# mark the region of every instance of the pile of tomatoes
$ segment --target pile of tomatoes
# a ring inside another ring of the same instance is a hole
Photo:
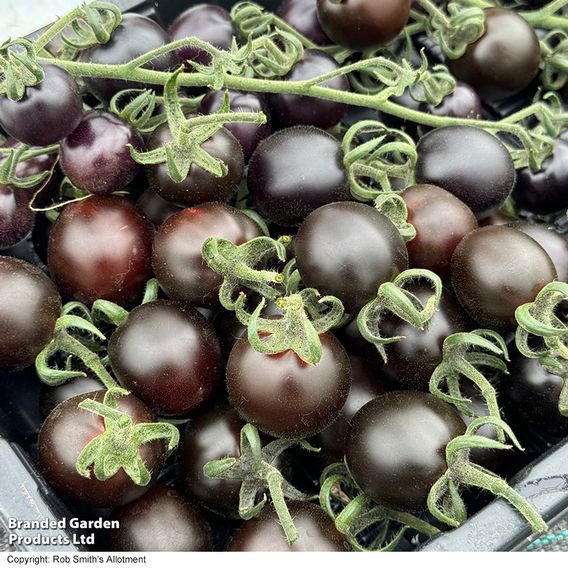
[[[163,119],[150,128],[110,104],[122,89],[155,89],[117,77],[78,76],[44,54],[38,64],[44,78],[16,100],[0,94],[0,125],[6,134],[0,167],[23,151],[14,167],[0,170],[6,182],[0,185],[0,363],[3,373],[35,368],[46,384],[38,401],[44,420],[37,439],[37,467],[50,487],[78,516],[104,515],[121,526],[97,535],[97,550],[349,550],[356,547],[333,518],[359,494],[371,504],[427,519],[434,532],[450,529],[427,511],[431,489],[448,470],[446,449],[476,417],[489,414],[486,393],[467,383],[468,411],[430,394],[432,374],[446,361],[447,339],[481,330],[500,335],[503,343],[479,364],[495,392],[503,418],[522,439],[527,431],[553,441],[568,434],[568,420],[558,407],[564,381],[515,347],[516,308],[533,302],[548,283],[568,280],[568,240],[557,230],[568,203],[567,137],[561,132],[552,154],[537,168],[517,167],[506,141],[473,123],[489,121],[503,101],[527,98],[539,88],[540,38],[513,6],[485,8],[484,33],[459,57],[445,61],[458,84],[438,105],[414,99],[410,90],[390,98],[402,110],[400,117],[366,108],[365,117],[414,140],[416,154],[410,179],[389,179],[416,234],[409,239],[382,209],[353,195],[353,172],[346,165],[342,137],[352,123],[355,109],[345,102],[293,93],[179,88],[179,96],[193,104],[190,117],[213,115],[229,101],[230,112],[263,113],[262,122],[229,122],[208,134],[187,171],[171,175],[181,152],[172,122]],[[299,82],[337,70],[340,51],[350,50],[346,65],[385,47],[395,62],[409,57],[420,65],[421,34],[403,42],[405,27],[421,21],[422,7],[407,0],[285,0],[276,13],[312,45],[280,81]],[[116,66],[172,42],[195,37],[227,52],[242,40],[229,13],[219,5],[199,4],[180,14],[166,30],[145,16],[126,13],[108,40],[63,58],[65,45],[55,37],[45,48],[61,60]],[[372,325],[385,341],[374,346],[360,315],[385,287],[410,274],[398,297],[418,311],[429,303],[433,290],[423,271],[440,284],[437,308],[430,320],[416,326],[388,303]],[[469,461],[506,478],[524,461],[517,449],[502,452],[499,423],[474,432],[492,441],[466,453]],[[153,59],[147,68],[166,73],[185,65],[184,73],[202,72],[212,62],[211,52],[187,44]],[[356,494],[337,484],[334,516],[316,499],[328,465],[343,463]],[[282,510],[273,507],[278,483],[297,532],[293,540],[281,529]],[[249,452],[274,479],[252,492]],[[436,129],[412,121],[412,112],[455,120]],[[228,458],[235,474],[207,476],[203,467]],[[349,94],[353,88],[346,73],[326,80],[325,87]],[[324,313],[326,302],[344,309],[328,326]],[[157,113],[172,102],[159,87]],[[282,330],[281,349],[263,349]],[[33,246],[33,255],[18,259],[23,243]],[[143,161],[171,147],[169,159]],[[247,423],[260,434],[247,439]],[[509,372],[494,362],[501,353]],[[365,179],[371,189],[381,181]]]

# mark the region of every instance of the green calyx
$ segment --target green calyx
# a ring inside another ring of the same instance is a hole
[[[323,471],[320,482],[321,487],[319,497],[321,507],[334,522],[338,531],[343,534],[354,551],[390,551],[395,549],[407,530],[412,529],[430,537],[440,533],[439,529],[427,522],[411,514],[394,510],[374,503],[359,490],[350,475],[345,463],[337,463],[329,466]],[[362,544],[360,536],[372,530],[374,537],[368,544]]]
[[[461,488],[468,486],[481,488],[507,500],[525,517],[534,532],[541,532],[547,530],[547,525],[534,508],[517,492],[508,485],[506,481],[484,468],[470,461],[469,456],[471,450],[475,448],[484,448],[496,450],[508,450],[511,446],[475,433],[485,424],[490,424],[495,427],[497,432],[505,432],[516,448],[522,449],[514,434],[508,425],[501,420],[492,416],[487,416],[474,420],[468,427],[464,435],[460,436],[449,442],[446,448],[447,471],[432,487],[428,497],[428,509],[439,520],[451,526],[458,526],[467,520],[467,513],[465,505],[460,495]]]
[[[399,318],[420,329],[427,327],[438,308],[443,288],[441,280],[436,274],[428,270],[412,269],[401,273],[391,282],[384,283],[379,287],[376,298],[368,303],[361,309],[357,318],[357,322],[360,333],[369,342],[374,344],[386,363],[388,359],[385,348],[387,344],[403,340],[404,336],[384,337],[380,334],[380,324],[384,314],[390,312]],[[408,289],[418,280],[424,280],[431,285],[433,292],[424,304],[419,298]]]
[[[116,475],[121,468],[138,485],[145,486],[151,481],[151,474],[138,452],[143,444],[156,440],[165,440],[168,453],[172,452],[177,446],[179,442],[179,432],[176,427],[168,423],[145,423],[133,424],[131,417],[117,409],[117,397],[126,396],[130,393],[123,388],[110,388],[105,394],[103,403],[90,399],[86,399],[79,404],[79,408],[86,410],[104,418],[105,431],[87,444],[83,449],[78,457],[76,465],[77,472],[84,477],[90,478],[92,472],[98,480],[105,480]]]
[[[291,544],[297,540],[298,533],[286,504],[286,499],[301,501],[310,500],[315,497],[300,492],[284,479],[275,462],[282,453],[296,444],[308,451],[319,451],[303,440],[287,440],[277,439],[263,447],[257,429],[250,424],[246,424],[241,430],[240,443],[240,458],[230,457],[206,463],[202,471],[207,477],[238,480],[242,481],[240,492],[239,511],[241,517],[246,520],[257,516],[267,503],[266,490],[268,492],[287,540]],[[259,502],[258,495],[264,495]]]

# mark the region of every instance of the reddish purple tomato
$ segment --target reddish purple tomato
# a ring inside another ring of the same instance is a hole
[[[223,90],[209,92],[204,98],[201,103],[200,112],[204,114],[212,114],[218,111],[224,100],[225,93],[229,94],[230,106],[231,112],[263,112],[267,118],[267,122],[263,124],[248,123],[242,122],[228,123],[223,126],[232,133],[241,145],[244,153],[245,159],[248,160],[256,148],[260,141],[267,137],[271,132],[271,125],[270,112],[266,103],[262,95],[255,93],[247,93],[239,91]]]
[[[464,54],[460,58],[446,61],[452,74],[459,80],[464,82],[474,88],[483,100],[497,100],[513,95],[528,86],[538,73],[541,55],[538,37],[533,29],[522,16],[511,10],[499,7],[485,9],[485,32],[476,42],[469,45]]]
[[[471,331],[474,325],[455,298],[448,292],[444,290],[439,306],[428,327],[421,330],[393,315],[386,315],[381,322],[381,332],[385,337],[404,336],[403,340],[386,345],[386,350],[388,357],[388,363],[382,367],[381,371],[385,377],[404,388],[428,391],[430,378],[436,367],[441,363],[443,355],[443,342],[450,335],[455,333]],[[422,302],[426,302],[432,291],[429,287],[419,285],[413,292]]]
[[[227,365],[227,386],[231,403],[245,421],[252,423],[260,430],[272,436],[286,438],[303,438],[317,434],[332,423],[338,416],[347,398],[351,382],[351,372],[349,358],[339,341],[332,334],[320,334],[323,352],[321,360],[317,365],[306,364],[291,350],[275,355],[267,355],[255,351],[245,337],[238,340],[231,351]]]
[[[95,195],[105,195],[124,188],[132,181],[141,168],[131,157],[129,145],[140,151],[143,147],[143,140],[139,133],[129,124],[110,112],[101,109],[97,109],[86,114],[76,129],[62,141],[60,155],[60,164],[63,171],[74,185]]]
[[[300,224],[309,213],[321,206],[332,202],[348,200],[350,195],[346,173],[343,167],[343,152],[337,139],[324,130],[308,126],[296,126],[276,132],[259,144],[250,160],[247,180],[250,193],[261,214],[269,221],[284,226],[292,226]]]
[[[547,214],[562,210],[568,207],[568,168],[568,141],[560,138],[556,140],[553,154],[545,160],[539,172],[532,172],[529,167],[518,171],[516,186],[514,192],[514,200],[520,208],[539,214]]]
[[[221,127],[213,136],[204,142],[200,147],[216,158],[224,162],[229,170],[225,176],[218,177],[195,164],[191,165],[188,175],[182,182],[174,182],[169,175],[166,163],[152,165],[148,167],[148,177],[153,190],[165,199],[179,205],[188,207],[212,201],[228,201],[237,191],[243,175],[244,167],[244,155],[241,146],[235,137],[226,129]],[[153,132],[148,142],[148,149],[153,150],[169,143],[172,139],[168,124],[163,124]]]
[[[451,258],[455,248],[465,235],[477,228],[477,221],[471,210],[465,204],[452,194],[437,186],[425,184],[411,187],[405,190],[401,195],[404,200],[408,210],[408,220],[416,229],[416,237],[407,243],[410,268],[421,268],[431,270],[444,279],[449,277]]]
[[[207,307],[215,307],[219,305],[218,291],[223,279],[210,269],[202,258],[201,249],[206,239],[210,237],[223,238],[239,245],[261,235],[260,227],[242,212],[224,203],[207,203],[196,207],[184,209],[167,219],[159,229],[154,240],[153,251],[153,268],[160,285],[169,298]]]
[[[347,111],[347,104],[318,99],[311,97],[289,94],[270,94],[268,99],[272,119],[276,130],[297,125],[310,125],[324,129],[328,129],[339,123]],[[323,52],[313,49],[304,50],[303,58],[296,63],[290,72],[284,77],[284,81],[303,81],[338,70],[339,65],[332,57]],[[341,91],[350,91],[349,82],[345,74],[321,83],[321,86]]]
[[[556,279],[557,275],[553,262],[543,248],[532,238],[520,231],[506,226],[500,225],[480,228],[466,235],[455,250],[452,260],[451,269],[452,283],[457,296],[462,305],[472,318],[483,326],[497,328],[516,329],[515,309],[521,305],[533,301],[540,290],[548,283]]]
[[[267,506],[256,518],[246,521],[236,530],[229,545],[228,552],[335,552],[346,551],[347,546],[342,536],[335,527],[333,522],[320,507],[312,503],[300,502],[289,502],[288,506],[298,533],[298,539],[292,544],[288,543],[277,515],[272,506]]]
[[[97,45],[89,49],[80,52],[79,61],[112,65],[126,63],[148,52],[161,47],[169,42],[168,34],[161,26],[148,17],[133,13],[123,14],[121,23],[115,30],[111,38],[107,43]],[[87,90],[103,102],[109,101],[113,95],[122,90],[132,88],[146,88],[143,84],[116,79],[108,79],[84,77]],[[175,67],[176,57],[170,52],[153,60],[143,67],[163,71]]]
[[[186,493],[197,500],[201,505],[223,516],[233,518],[239,518],[239,496],[241,481],[211,478],[204,475],[203,468],[206,463],[228,457],[240,458],[240,432],[245,423],[235,410],[228,406],[218,406],[205,409],[192,419],[187,425],[184,432],[180,451],[181,467],[181,482]]]
[[[61,301],[58,290],[51,280],[39,269],[25,261],[10,257],[0,256],[0,338],[0,367],[22,368],[33,364],[37,355],[52,340],[56,321],[61,313]]]
[[[201,405],[211,397],[221,381],[222,371],[222,357],[218,339],[213,327],[207,323],[204,317],[192,308],[181,303],[168,300],[158,300],[138,306],[132,310],[124,322],[120,324],[110,339],[108,350],[111,366],[121,385],[132,392],[143,401],[158,415],[177,416],[186,414]]]
[[[383,0],[379,2],[375,0],[317,0],[318,18],[325,33],[334,42],[344,47],[358,51],[376,49],[398,36],[408,21],[410,10],[410,0]]]
[[[373,366],[365,360],[359,357],[350,356],[351,372],[351,385],[347,399],[337,419],[329,426],[317,435],[312,444],[322,449],[324,453],[332,455],[338,459],[342,459],[344,455],[346,434],[351,420],[358,410],[369,401],[386,392],[385,386],[382,377]]]
[[[441,103],[436,106],[432,105],[426,105],[426,111],[430,114],[437,116],[470,119],[481,119],[482,115],[482,111],[481,100],[475,91],[468,85],[464,83],[458,82],[454,91],[443,99]]]
[[[58,66],[49,64],[41,64],[44,74],[44,78],[39,84],[32,87],[27,87],[24,97],[18,101],[13,101],[6,96],[0,96],[0,125],[8,134],[24,144],[39,146],[46,146],[57,142],[73,131],[79,123],[83,115],[83,108],[81,95],[77,83],[70,74]]]
[[[432,486],[447,469],[445,452],[448,442],[465,433],[465,424],[454,407],[427,393],[408,391],[394,391],[380,396],[363,406],[353,418],[347,436],[345,461],[353,478],[361,490],[378,504],[402,511],[418,512],[426,508],[428,494]]]
[[[322,28],[317,15],[317,0],[285,0],[278,9],[276,14],[291,26],[299,31],[302,35],[318,45],[327,45],[331,43],[330,39],[326,35]]]
[[[185,552],[211,551],[213,546],[211,529],[198,509],[175,490],[164,486],[154,486],[137,500],[114,510],[108,520],[119,522],[118,528],[109,530],[105,542],[105,550],[128,552]]]
[[[43,424],[39,433],[38,448],[39,468],[45,479],[60,497],[72,503],[80,502],[95,507],[116,507],[133,501],[149,490],[150,484],[143,486],[135,484],[122,468],[112,477],[103,481],[97,479],[92,472],[90,478],[84,477],[77,472],[76,466],[77,458],[85,446],[93,439],[105,431],[104,421],[100,416],[78,407],[79,403],[88,398],[102,402],[104,397],[104,391],[97,391],[76,396],[61,403],[52,411]],[[152,476],[151,482],[155,481],[164,463],[165,451],[163,440],[156,440],[141,445],[139,452],[141,457]],[[155,422],[154,417],[149,408],[133,395],[118,398],[118,409],[128,414],[134,424]]]
[[[111,196],[102,197],[94,196],[66,206],[60,214],[50,233],[48,248],[48,266],[54,279],[65,294],[78,300],[89,304],[98,299],[104,299],[121,304],[127,304],[134,301],[142,295],[146,281],[152,276],[151,265],[151,250],[154,231],[152,225],[136,207],[124,199]]]
[[[365,304],[375,297],[379,286],[383,283],[389,281],[408,268],[408,255],[405,244],[398,231],[389,219],[372,206],[360,203],[348,202],[346,203],[334,203],[321,207],[309,215],[298,231],[296,243],[296,259],[302,279],[306,286],[315,288],[321,293],[338,297],[343,303],[347,312],[354,314]]]
[[[187,38],[193,37],[206,42],[221,50],[230,50],[233,38],[237,35],[228,11],[220,6],[209,4],[199,4],[188,9],[176,18],[169,28],[170,41],[175,41]],[[186,46],[176,50],[176,56],[180,63],[185,63],[188,70],[193,67],[185,62],[191,61],[208,66],[211,62],[210,54],[194,46]]]

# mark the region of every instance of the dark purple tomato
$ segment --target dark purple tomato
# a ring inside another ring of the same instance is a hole
[[[338,297],[343,303],[347,312],[354,314],[365,304],[375,297],[379,286],[383,283],[389,281],[408,268],[408,255],[405,244],[398,231],[389,219],[372,206],[359,203],[349,202],[347,203],[334,203],[321,207],[308,216],[298,231],[296,243],[296,259],[302,279],[306,286],[316,288],[320,293]]]
[[[278,9],[276,14],[292,27],[299,31],[302,35],[318,45],[327,45],[331,43],[330,39],[326,35],[322,28],[317,15],[317,0],[284,0]]]
[[[437,185],[453,194],[467,205],[479,219],[499,209],[514,188],[516,174],[512,158],[507,149],[496,137],[479,128],[471,126],[448,126],[433,130],[422,137],[417,146],[418,158],[415,173],[416,183]]]
[[[25,261],[10,257],[0,256],[0,338],[0,367],[22,368],[33,364],[37,355],[52,340],[56,321],[61,313],[61,301],[58,290],[51,280],[39,269]]]
[[[335,527],[333,522],[320,507],[312,503],[300,502],[289,502],[288,507],[299,535],[297,540],[291,546],[287,541],[277,515],[272,506],[267,506],[257,517],[247,521],[240,526],[234,534],[228,548],[228,552],[337,552],[346,551],[347,546],[342,536]]]
[[[233,112],[263,112],[267,118],[266,124],[244,123],[227,123],[224,127],[232,133],[241,145],[244,153],[245,159],[248,160],[256,148],[260,141],[267,137],[271,132],[271,125],[270,112],[266,103],[262,95],[229,90],[225,91],[212,91],[205,96],[201,103],[200,112],[204,114],[212,114],[218,111],[222,104],[224,99],[225,93],[228,93],[230,102],[230,110]]]
[[[374,367],[378,365],[382,367],[382,360],[376,347],[371,343],[364,339],[359,330],[356,316],[354,316],[347,324],[340,328],[332,330],[334,334],[341,342],[349,354],[363,358],[370,362]]]
[[[404,511],[417,512],[425,509],[429,492],[432,486],[447,469],[445,450],[448,443],[465,432],[465,424],[453,406],[449,405],[430,394],[412,391],[393,391],[380,396],[363,406],[353,418],[347,436],[345,461],[353,478],[361,490],[378,504]]]
[[[564,282],[568,282],[568,240],[566,236],[555,231],[553,228],[543,224],[538,224],[527,221],[517,221],[507,225],[513,228],[521,231],[536,240],[547,253],[555,265],[558,280]]]
[[[83,108],[81,95],[75,79],[67,72],[58,66],[49,64],[41,64],[44,72],[44,78],[39,84],[32,87],[27,87],[24,97],[18,101],[13,101],[5,96],[0,96],[0,125],[9,135],[26,144],[38,146],[46,146],[57,142],[73,131],[79,123],[83,115]]]
[[[148,189],[140,196],[136,202],[136,206],[141,210],[156,227],[158,227],[166,220],[174,214],[181,210],[181,207],[174,204],[164,199],[151,189]]]
[[[142,295],[146,281],[152,276],[151,265],[151,250],[154,231],[152,225],[136,207],[124,199],[112,196],[101,197],[94,196],[64,207],[50,233],[48,249],[48,266],[54,279],[65,294],[78,300],[89,304],[98,299],[104,299],[121,304],[131,303]]]
[[[504,225],[509,224],[517,220],[519,218],[509,216],[504,213],[499,209],[488,216],[478,220],[479,226],[500,225]]]
[[[553,154],[545,160],[539,172],[532,172],[528,167],[518,171],[516,186],[514,192],[515,201],[520,208],[539,214],[547,214],[568,208],[568,142],[559,137],[556,141]]]
[[[343,167],[343,153],[339,141],[326,131],[311,126],[296,126],[276,132],[259,144],[250,161],[248,173],[248,186],[252,197],[260,212],[268,221],[285,226],[294,226],[300,224],[308,214],[325,204],[349,199],[350,193],[346,173]]]
[[[236,342],[230,354],[227,366],[227,386],[231,403],[244,420],[253,424],[260,430],[275,437],[292,438],[303,438],[317,434],[332,423],[338,416],[347,398],[351,382],[351,372],[349,358],[339,341],[332,334],[320,334],[323,356],[317,365],[306,364],[291,350],[274,355],[261,354],[253,349],[247,338],[242,338]]]
[[[451,266],[452,283],[457,296],[464,308],[474,320],[483,326],[507,329],[516,329],[515,309],[521,305],[533,301],[540,290],[557,276],[554,264],[544,249],[532,238],[521,231],[502,225],[479,228],[465,236],[455,250]]]
[[[211,270],[202,258],[201,249],[206,239],[210,237],[223,238],[239,245],[261,235],[260,227],[242,212],[224,203],[207,203],[196,207],[184,209],[167,219],[159,229],[154,240],[153,251],[153,268],[160,285],[168,297],[207,307],[215,307],[219,305],[218,291],[222,281],[221,276]]]
[[[310,125],[325,129],[331,128],[341,121],[347,110],[346,104],[318,99],[311,97],[281,93],[268,95],[271,115],[275,128],[279,129],[297,125]],[[323,52],[313,49],[304,50],[303,58],[296,63],[290,72],[284,77],[284,81],[303,81],[338,70],[339,65],[332,57]],[[345,75],[341,75],[320,84],[321,86],[342,91],[350,91],[349,82]]]
[[[444,279],[449,277],[451,258],[455,248],[466,234],[477,228],[477,221],[471,210],[460,200],[452,194],[437,186],[425,184],[411,187],[405,190],[401,195],[404,200],[408,210],[408,222],[416,228],[416,237],[407,243],[410,268],[421,268],[431,270]]]
[[[543,436],[568,436],[568,418],[560,414],[558,407],[560,395],[564,382],[563,378],[546,372],[537,359],[526,358],[515,349],[512,349],[509,375],[502,377],[501,384],[502,400],[515,430],[515,423],[529,431],[535,431]]]
[[[436,106],[432,105],[427,105],[427,113],[437,116],[470,119],[481,119],[482,115],[482,108],[480,99],[477,93],[468,85],[464,83],[458,82],[454,91],[443,99],[441,103]]]
[[[175,490],[165,486],[154,486],[137,500],[114,510],[109,518],[110,521],[118,521],[119,525],[117,529],[109,529],[105,543],[105,550],[127,552],[185,552],[211,551],[213,547],[211,529],[198,509]]]
[[[457,300],[448,292],[444,290],[439,306],[427,328],[421,330],[393,315],[386,315],[381,322],[381,332],[385,337],[404,336],[402,340],[385,346],[388,357],[388,362],[381,370],[384,376],[405,388],[428,391],[430,378],[436,367],[441,363],[443,355],[443,342],[450,335],[455,333],[471,331],[474,327],[473,323],[464,311]],[[425,286],[418,286],[413,292],[422,302],[426,302],[433,291]]]
[[[240,144],[234,136],[222,126],[213,136],[204,142],[201,147],[214,157],[224,162],[228,169],[228,173],[222,177],[218,177],[195,164],[191,165],[188,175],[182,182],[175,182],[170,178],[166,163],[152,165],[148,167],[148,175],[152,189],[165,199],[179,205],[188,207],[212,201],[228,201],[236,192],[243,176],[244,166],[244,155]],[[153,150],[169,143],[172,139],[168,124],[163,124],[154,131],[148,142],[148,149]]]
[[[110,340],[108,350],[111,365],[118,382],[147,404],[156,414],[172,416],[184,415],[200,406],[211,397],[221,381],[222,371],[222,357],[218,339],[213,327],[205,321],[204,317],[192,308],[181,303],[168,300],[159,300],[138,306],[132,310],[125,321],[116,329]]]
[[[350,356],[351,370],[351,385],[347,399],[337,419],[329,426],[317,435],[312,444],[321,448],[326,453],[342,459],[344,454],[346,434],[351,420],[358,410],[369,401],[386,392],[383,380],[378,370],[362,358]]]
[[[95,195],[105,195],[124,188],[132,181],[142,167],[131,158],[128,144],[140,151],[143,147],[142,137],[131,125],[110,112],[100,109],[96,109],[86,114],[76,129],[62,141],[60,155],[60,164],[63,171],[74,185]]]
[[[34,221],[34,212],[30,209],[29,204],[31,198],[28,190],[0,184],[0,250],[13,246],[22,240],[29,234],[33,227]]]
[[[97,45],[80,53],[78,61],[112,65],[126,63],[148,52],[161,47],[169,42],[169,36],[163,28],[148,17],[133,13],[123,14],[121,24],[114,30],[111,40],[104,44]],[[87,90],[103,102],[109,101],[113,95],[122,90],[132,88],[144,88],[143,84],[116,79],[105,79],[84,77]],[[176,57],[170,52],[155,59],[142,67],[161,71],[165,71],[176,66]]]
[[[175,41],[187,38],[194,37],[208,43],[221,50],[230,50],[233,37],[237,35],[229,14],[223,7],[211,4],[199,4],[188,9],[176,18],[169,28],[170,41]],[[210,54],[194,46],[186,46],[176,51],[176,57],[181,64],[189,60],[208,66],[211,62]],[[190,65],[186,64],[187,69],[192,69]]]
[[[410,0],[384,0],[379,3],[375,0],[317,0],[318,18],[325,33],[334,42],[344,47],[358,51],[376,49],[398,36],[408,21],[410,9]]]
[[[459,80],[468,84],[485,100],[497,100],[513,95],[527,87],[538,73],[540,61],[540,47],[538,37],[533,29],[522,16],[511,10],[498,7],[485,9],[485,32],[477,41],[469,45],[464,54],[458,59],[446,61],[452,74]]]
[[[130,502],[141,496],[150,488],[150,484],[143,486],[135,484],[122,468],[115,475],[104,481],[98,480],[92,472],[90,478],[84,477],[77,472],[76,466],[77,458],[85,446],[93,439],[105,431],[104,421],[100,416],[78,407],[79,403],[88,398],[102,402],[104,397],[104,391],[97,391],[76,396],[61,403],[52,411],[43,424],[39,433],[38,446],[39,468],[46,481],[60,497],[72,503],[80,502],[95,507],[116,507]],[[155,481],[164,463],[165,449],[162,440],[156,440],[144,444],[140,447],[139,454],[152,476],[151,482]],[[127,413],[134,424],[154,422],[154,417],[149,408],[133,395],[118,398],[118,410]]]
[[[239,518],[239,496],[241,481],[211,478],[204,475],[203,468],[206,463],[228,457],[240,458],[240,432],[245,423],[235,410],[228,406],[218,406],[205,409],[188,423],[183,434],[180,452],[181,464],[181,482],[184,490],[206,508],[212,510],[221,515],[235,518]]]
[[[53,387],[42,383],[39,402],[41,414],[44,419],[54,410],[56,406],[65,401],[76,396],[104,389],[103,383],[88,373],[85,377],[77,377],[60,385]]]

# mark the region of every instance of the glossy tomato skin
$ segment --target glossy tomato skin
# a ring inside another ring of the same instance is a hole
[[[268,101],[270,106],[271,116],[276,128],[280,129],[297,125],[311,125],[325,130],[334,126],[339,123],[347,111],[347,104],[317,99],[311,97],[280,93],[268,95]],[[330,56],[323,52],[313,49],[306,49],[301,59],[283,79],[289,81],[299,81],[308,80],[320,75],[332,72],[339,68],[338,63]],[[321,86],[342,91],[350,91],[349,82],[345,74],[321,83]]]
[[[336,2],[329,0],[318,0],[317,5],[319,21],[325,33],[334,42],[344,47],[358,51],[377,48],[396,37],[401,31],[408,21],[410,8],[410,0],[388,0],[378,3],[373,0],[343,0]]]
[[[379,286],[384,282],[389,281],[408,268],[408,255],[405,244],[398,231],[389,219],[373,207],[365,204],[349,202],[347,203],[334,203],[321,207],[308,216],[298,231],[296,243],[296,258],[301,276],[306,286],[315,288],[322,294],[334,295],[342,301],[347,312],[354,314],[366,303],[375,297]]]
[[[76,396],[100,390],[104,390],[103,384],[97,379],[88,373],[85,377],[77,377],[60,385],[54,387],[41,384],[40,398],[39,402],[41,414],[44,419],[54,410],[56,406],[65,401]]]
[[[276,132],[259,144],[249,162],[248,181],[249,191],[261,214],[269,221],[284,226],[292,226],[299,225],[307,215],[319,207],[332,202],[348,200],[350,194],[346,174],[342,164],[343,160],[343,152],[337,139],[324,130],[308,126],[295,126]]]
[[[132,392],[149,406],[156,414],[171,416],[184,415],[201,405],[211,397],[221,381],[222,367],[222,357],[218,339],[213,327],[194,309],[181,303],[168,300],[158,300],[138,306],[132,310],[125,321],[116,329],[110,340],[108,350],[111,366],[121,385]]]
[[[157,228],[167,219],[182,209],[182,208],[164,199],[151,189],[148,189],[141,194],[136,203],[137,208],[140,209],[153,224]]]
[[[188,207],[212,201],[228,201],[237,191],[243,175],[244,167],[244,154],[241,146],[235,137],[222,127],[200,146],[214,157],[224,162],[228,169],[228,173],[222,177],[218,177],[195,164],[191,165],[188,175],[182,182],[175,182],[170,178],[166,163],[152,165],[148,167],[148,175],[152,189],[165,199],[179,205]],[[172,139],[168,124],[163,124],[153,132],[148,142],[148,149],[152,150],[168,144]]]
[[[204,475],[203,466],[210,461],[231,457],[239,458],[240,454],[240,432],[245,423],[232,406],[220,406],[205,409],[197,414],[187,425],[184,431],[180,451],[181,473],[181,483],[185,492],[200,503],[204,507],[226,517],[239,518],[239,493],[242,481],[211,478]]]
[[[150,223],[136,207],[125,200],[114,196],[93,197],[68,205],[60,214],[50,233],[48,249],[48,265],[53,278],[66,295],[88,304],[98,299],[104,299],[121,304],[128,304],[141,296],[146,282],[151,276],[151,249],[154,230]]]
[[[37,146],[46,146],[57,142],[73,131],[79,123],[83,114],[82,98],[76,81],[70,74],[58,66],[49,64],[41,64],[44,74],[44,78],[38,85],[27,88],[23,98],[18,101],[13,101],[6,96],[0,96],[0,124],[5,131],[22,143]]]
[[[431,270],[443,278],[449,278],[451,257],[455,248],[466,234],[477,228],[477,221],[472,211],[460,200],[452,194],[436,186],[426,184],[413,186],[405,190],[401,195],[404,200],[408,210],[408,222],[416,228],[416,237],[407,243],[410,268],[421,268]]]
[[[452,74],[459,80],[471,85],[484,100],[498,100],[515,94],[528,86],[538,73],[540,61],[540,49],[538,37],[533,29],[522,16],[509,9],[494,7],[485,10],[485,33],[474,43],[469,45],[463,56],[458,59],[446,61]]]
[[[0,184],[0,249],[8,248],[15,245],[26,237],[32,231],[35,216],[33,211],[29,207],[30,195],[27,191],[7,185]]]
[[[60,155],[61,168],[75,186],[97,195],[106,195],[124,188],[132,181],[141,168],[130,155],[129,144],[139,151],[144,147],[142,137],[131,125],[108,111],[97,109],[86,114],[77,128],[62,141]]]
[[[10,257],[0,256],[0,338],[0,367],[21,368],[33,364],[37,355],[52,340],[56,321],[61,313],[61,301],[59,293],[53,282],[39,269],[25,261]]]
[[[427,112],[436,116],[440,116],[471,119],[481,119],[482,115],[482,110],[481,101],[475,90],[465,83],[458,82],[454,91],[443,99],[441,103],[435,106],[431,104],[427,105]]]
[[[217,307],[219,303],[218,292],[223,279],[210,269],[202,258],[201,249],[206,239],[210,237],[224,238],[239,245],[261,235],[260,227],[242,212],[224,203],[207,203],[196,207],[185,209],[173,215],[163,223],[156,235],[153,247],[153,268],[160,285],[169,298],[207,307]]]
[[[448,442],[465,432],[465,424],[453,407],[427,393],[408,391],[393,391],[380,396],[363,406],[353,418],[347,436],[345,460],[352,477],[363,492],[377,503],[397,510],[415,512],[425,509],[428,494],[432,486],[447,469],[445,450]]]
[[[351,372],[349,358],[339,341],[330,334],[320,334],[323,354],[317,365],[309,365],[301,361],[295,353],[289,350],[276,355],[265,355],[254,350],[246,338],[238,339],[230,354],[227,365],[227,386],[231,403],[245,421],[250,422],[269,435],[286,438],[302,438],[315,435],[333,422],[338,415],[347,398],[351,382]]]
[[[86,444],[105,430],[104,422],[101,417],[88,411],[78,408],[78,404],[88,398],[102,402],[104,397],[104,391],[96,391],[71,398],[58,405],[47,418],[41,428],[38,441],[39,469],[48,483],[60,497],[71,502],[79,502],[95,507],[116,507],[133,501],[142,495],[149,489],[151,485],[142,486],[135,484],[122,469],[109,479],[102,481],[97,479],[92,472],[90,478],[83,477],[76,471],[76,460]],[[141,445],[139,454],[152,475],[151,483],[156,480],[164,462],[165,448],[162,440],[157,440]],[[132,394],[118,399],[118,409],[130,416],[134,424],[154,422],[154,417],[149,408]]]
[[[417,146],[418,157],[415,174],[417,183],[437,185],[453,194],[467,205],[478,218],[483,218],[499,208],[512,191],[515,183],[516,174],[512,158],[506,147],[495,137],[480,128],[469,126],[448,126],[433,130],[422,137]]]
[[[211,551],[213,547],[211,529],[198,509],[175,490],[165,486],[154,486],[137,500],[114,510],[108,520],[119,522],[119,528],[108,530],[108,537],[105,541],[105,550],[128,552],[196,552]]]
[[[79,56],[79,61],[113,65],[129,62],[149,51],[159,48],[169,42],[168,34],[161,26],[148,17],[133,13],[122,14],[121,24],[115,29],[109,42],[82,51]],[[104,102],[108,102],[114,94],[122,90],[130,88],[145,88],[142,84],[116,79],[105,79],[84,77],[88,91]],[[170,52],[155,59],[143,67],[164,71],[175,67],[176,61],[175,56]]]
[[[519,207],[538,214],[547,214],[564,209],[568,207],[568,193],[566,189],[568,182],[568,141],[560,138],[556,140],[553,154],[543,162],[541,169],[537,172],[533,172],[528,168],[523,169],[518,172],[517,181],[514,192],[514,198]]]
[[[381,372],[394,384],[398,384],[404,388],[424,391],[428,391],[430,378],[436,367],[442,362],[443,354],[443,342],[451,334],[470,331],[474,328],[474,324],[467,315],[455,297],[444,289],[439,306],[427,328],[421,330],[388,313],[381,322],[381,332],[385,337],[404,336],[403,340],[385,346],[388,358],[387,364],[382,367]],[[432,290],[423,285],[419,285],[411,291],[424,303],[432,294]]]
[[[312,503],[300,502],[288,502],[288,507],[299,535],[297,539],[291,546],[287,541],[276,513],[272,506],[267,505],[263,511],[257,517],[247,521],[236,530],[228,548],[228,552],[337,552],[346,551],[347,546],[342,536],[335,527],[333,522],[320,507]]]
[[[452,283],[456,294],[462,305],[472,318],[483,326],[504,329],[516,329],[515,309],[521,305],[533,301],[540,290],[548,283],[556,279],[557,275],[553,262],[543,248],[533,239],[522,232],[510,227],[500,225],[483,227],[466,235],[455,250],[451,265]]]
[[[318,45],[327,45],[331,43],[330,39],[326,35],[322,28],[317,15],[317,0],[284,0],[276,12],[279,17],[296,29],[303,35]]]

